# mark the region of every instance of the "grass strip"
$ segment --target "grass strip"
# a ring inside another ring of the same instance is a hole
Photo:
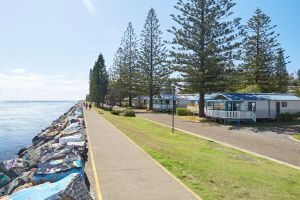
[[[295,134],[291,136],[293,137],[293,138],[300,141],[300,134]]]
[[[171,129],[143,119],[138,117],[125,117],[112,115],[106,111],[101,111],[102,116],[104,117],[124,133],[162,165],[170,172],[182,181],[188,187],[204,199],[229,199],[258,199],[265,200],[269,199],[296,200],[300,199],[300,171],[271,161],[218,144],[214,142],[190,135],[180,131],[176,131],[175,134],[171,134]]]

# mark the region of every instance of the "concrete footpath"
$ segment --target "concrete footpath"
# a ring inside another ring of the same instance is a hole
[[[104,200],[151,200],[155,199],[160,200],[195,200],[197,197],[160,166],[151,158],[122,134],[94,110],[84,112],[89,140],[90,145],[93,156],[90,156],[89,161],[93,166],[93,162],[96,169],[87,171],[89,177],[96,176],[91,182],[95,191],[102,194],[98,196],[98,200],[101,196]],[[98,191],[97,186],[95,181],[99,181],[100,191]]]
[[[255,131],[245,128],[229,130],[228,127],[222,126],[213,125],[202,123],[198,123],[177,119],[175,121],[175,127],[182,130],[189,132],[220,142],[242,149],[274,159],[296,166],[298,169],[300,166],[300,143],[289,139],[287,134],[280,134],[273,131],[273,132],[266,130],[259,130]],[[138,116],[147,119],[166,125],[171,126],[172,120],[172,116],[165,114],[143,113],[139,113]]]

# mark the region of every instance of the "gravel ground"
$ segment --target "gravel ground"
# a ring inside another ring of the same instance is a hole
[[[292,133],[293,130],[289,129],[279,128],[274,127],[272,128],[254,128],[248,127],[239,129],[228,126],[219,125],[204,123],[199,123],[175,119],[175,127],[193,133],[210,138],[217,141],[221,142],[266,156],[300,167],[300,143],[292,140],[288,138],[288,134]],[[171,115],[165,114],[143,113],[137,113],[138,116],[158,122],[167,125],[171,126]]]

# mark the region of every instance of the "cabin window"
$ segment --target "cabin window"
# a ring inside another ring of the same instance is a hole
[[[287,102],[281,102],[282,106],[283,107],[287,107]]]
[[[213,106],[215,104],[212,102],[208,102],[208,104],[207,102],[208,106]]]
[[[170,104],[170,100],[165,100],[165,104],[168,105]]]
[[[207,102],[207,109],[212,110],[214,109],[214,103],[212,102]]]
[[[214,109],[217,110],[225,110],[225,107],[223,102],[215,102],[214,105]]]
[[[248,102],[248,111],[250,111],[255,112],[256,110],[256,102]]]

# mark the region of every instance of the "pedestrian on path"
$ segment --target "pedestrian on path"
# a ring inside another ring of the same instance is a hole
[[[91,110],[92,105],[90,103],[89,106],[89,110]]]

